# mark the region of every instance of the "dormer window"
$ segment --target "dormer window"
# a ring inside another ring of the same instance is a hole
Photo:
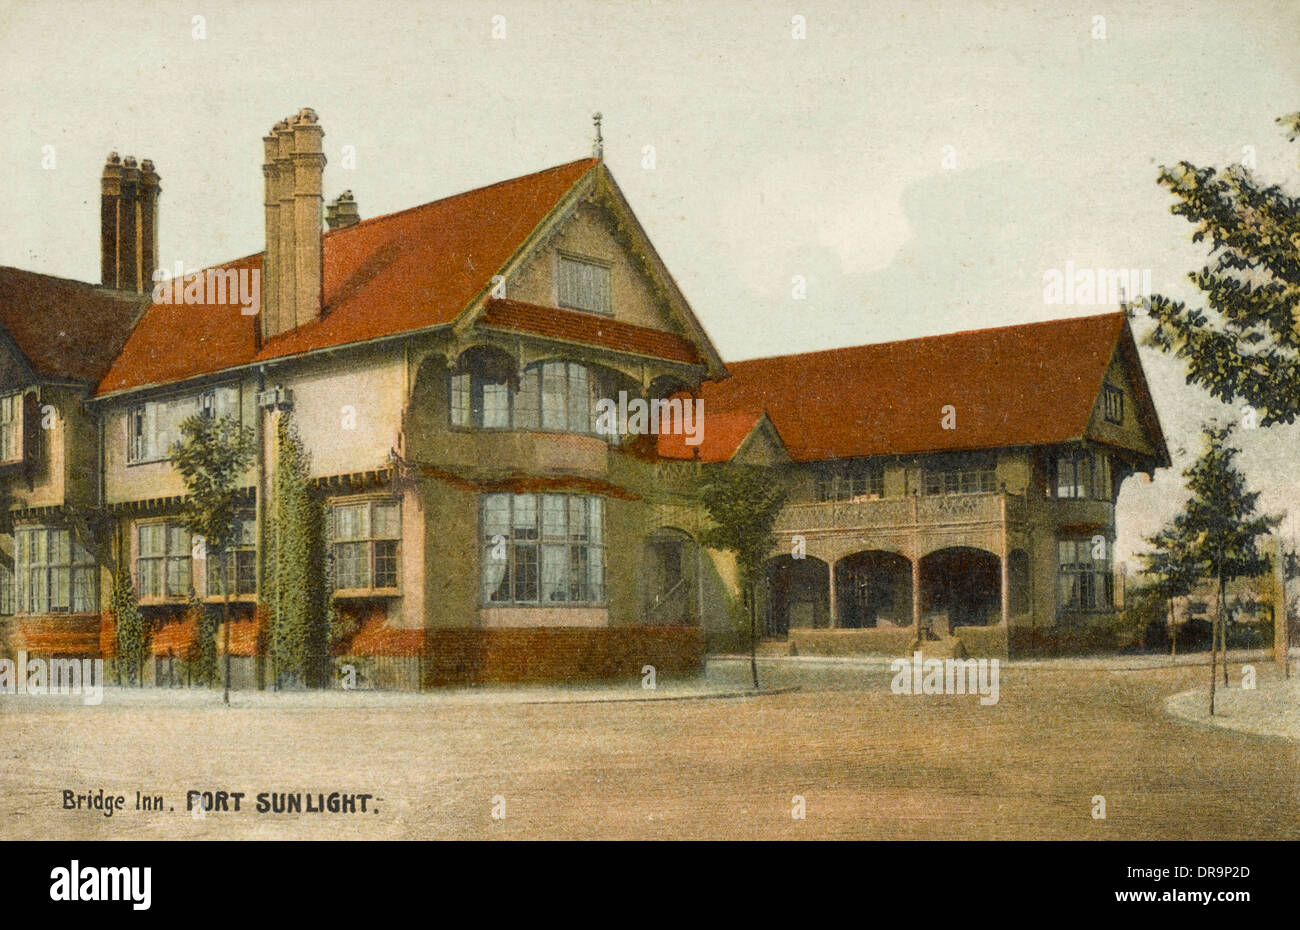
[[[610,267],[606,264],[592,260],[561,255],[558,260],[557,279],[557,304],[562,308],[573,309],[603,314],[611,314]]]

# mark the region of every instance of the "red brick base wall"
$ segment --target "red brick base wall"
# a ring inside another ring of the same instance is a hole
[[[426,632],[424,686],[499,683],[586,681],[640,677],[643,666],[653,665],[657,675],[694,674],[703,668],[704,636],[699,628],[674,626],[664,627],[489,629],[442,630]]]

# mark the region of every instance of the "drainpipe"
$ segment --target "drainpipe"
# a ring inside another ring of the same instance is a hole
[[[264,419],[259,396],[265,389],[265,366],[260,366],[257,371],[257,389],[254,397],[255,467],[255,545],[256,549],[255,564],[255,587],[257,594],[254,611],[256,617],[257,603],[264,600],[264,570],[265,536],[264,532],[265,514],[265,452]],[[258,689],[265,689],[265,662],[263,656],[257,655],[254,664],[261,663],[262,667],[257,673]]]

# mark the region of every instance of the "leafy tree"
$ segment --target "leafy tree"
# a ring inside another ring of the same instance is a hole
[[[1176,524],[1170,524],[1145,540],[1152,548],[1151,552],[1138,554],[1144,565],[1144,573],[1153,589],[1152,593],[1160,597],[1167,605],[1171,644],[1171,655],[1176,655],[1177,633],[1174,599],[1190,594],[1200,574],[1201,568]]]
[[[329,610],[325,581],[324,511],[310,486],[308,454],[287,415],[282,415],[277,424],[277,459],[273,476],[268,573],[270,597],[270,645],[277,685],[286,677],[313,687],[324,686],[329,640]]]
[[[1245,478],[1234,462],[1240,450],[1230,444],[1233,426],[1208,427],[1202,431],[1204,450],[1200,458],[1182,473],[1192,497],[1168,528],[1176,547],[1185,548],[1184,558],[1198,567],[1198,574],[1216,579],[1218,605],[1211,637],[1211,671],[1210,714],[1214,713],[1216,668],[1215,631],[1224,655],[1224,677],[1227,684],[1225,623],[1226,617],[1226,585],[1236,578],[1260,576],[1269,570],[1272,561],[1260,549],[1260,537],[1267,535],[1282,522],[1281,515],[1256,515],[1259,492],[1247,491]]]
[[[1213,396],[1229,404],[1241,400],[1255,409],[1261,426],[1294,422],[1300,414],[1300,200],[1275,185],[1262,186],[1246,167],[1200,168],[1185,161],[1161,170],[1157,180],[1179,199],[1170,211],[1195,224],[1194,241],[1211,243],[1209,263],[1187,276],[1204,295],[1210,313],[1157,294],[1148,299],[1148,313],[1157,323],[1147,339],[1151,344],[1186,361],[1188,382],[1207,388]],[[1289,130],[1290,142],[1300,138],[1300,112],[1277,120]]]
[[[218,586],[223,599],[224,640],[223,647],[225,651],[223,701],[229,703],[230,671],[230,599],[228,570],[240,496],[239,483],[253,460],[253,431],[229,416],[219,418],[197,415],[185,419],[181,425],[181,438],[171,449],[175,466],[185,481],[188,493],[182,506],[182,521],[190,532],[202,537],[207,556],[218,561]]]
[[[774,477],[770,470],[759,466],[726,464],[713,468],[702,483],[701,498],[714,524],[702,534],[702,542],[707,547],[732,552],[736,557],[741,593],[746,602],[750,629],[751,673],[755,690],[759,687],[756,659],[757,627],[757,584],[764,561],[772,548],[775,521],[789,493],[789,487]]]
[[[113,586],[110,598],[110,608],[114,616],[117,659],[116,668],[117,678],[120,685],[123,666],[126,670],[128,683],[143,684],[141,672],[146,648],[146,632],[144,619],[138,608],[130,571],[125,564],[119,564],[113,576]]]

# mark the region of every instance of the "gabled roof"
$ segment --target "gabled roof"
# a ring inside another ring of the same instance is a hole
[[[731,378],[703,385],[706,439],[716,429],[726,435],[732,431],[731,411],[766,410],[793,460],[798,461],[1055,444],[1084,437],[1114,352],[1131,353],[1130,369],[1140,406],[1152,413],[1146,425],[1156,449],[1165,447],[1124,314],[1110,314],[955,333],[918,339],[727,363]],[[944,407],[955,408],[956,429],[943,429]]]
[[[151,304],[99,387],[99,395],[150,385],[178,381],[252,363],[361,342],[449,323],[490,287],[491,278],[599,160],[583,159],[323,234],[323,318],[257,345],[257,317],[241,315],[238,304],[187,305]],[[261,269],[261,253],[221,265],[221,269]]]
[[[529,332],[567,341],[602,347],[618,351],[699,365],[699,355],[689,341],[673,333],[634,325],[590,313],[546,307],[514,300],[493,298],[489,300],[484,313],[479,319],[479,325],[519,332]]]
[[[145,297],[112,291],[87,283],[0,266],[0,324],[35,376],[43,378],[82,381],[94,385],[101,379],[126,341],[146,302]]]
[[[742,410],[709,412],[706,401],[704,425],[700,432],[700,442],[695,445],[687,444],[685,435],[680,433],[659,433],[656,442],[657,453],[661,458],[696,460],[705,463],[729,462],[766,422],[775,433],[764,410]],[[773,439],[779,446],[781,438],[777,434]]]

